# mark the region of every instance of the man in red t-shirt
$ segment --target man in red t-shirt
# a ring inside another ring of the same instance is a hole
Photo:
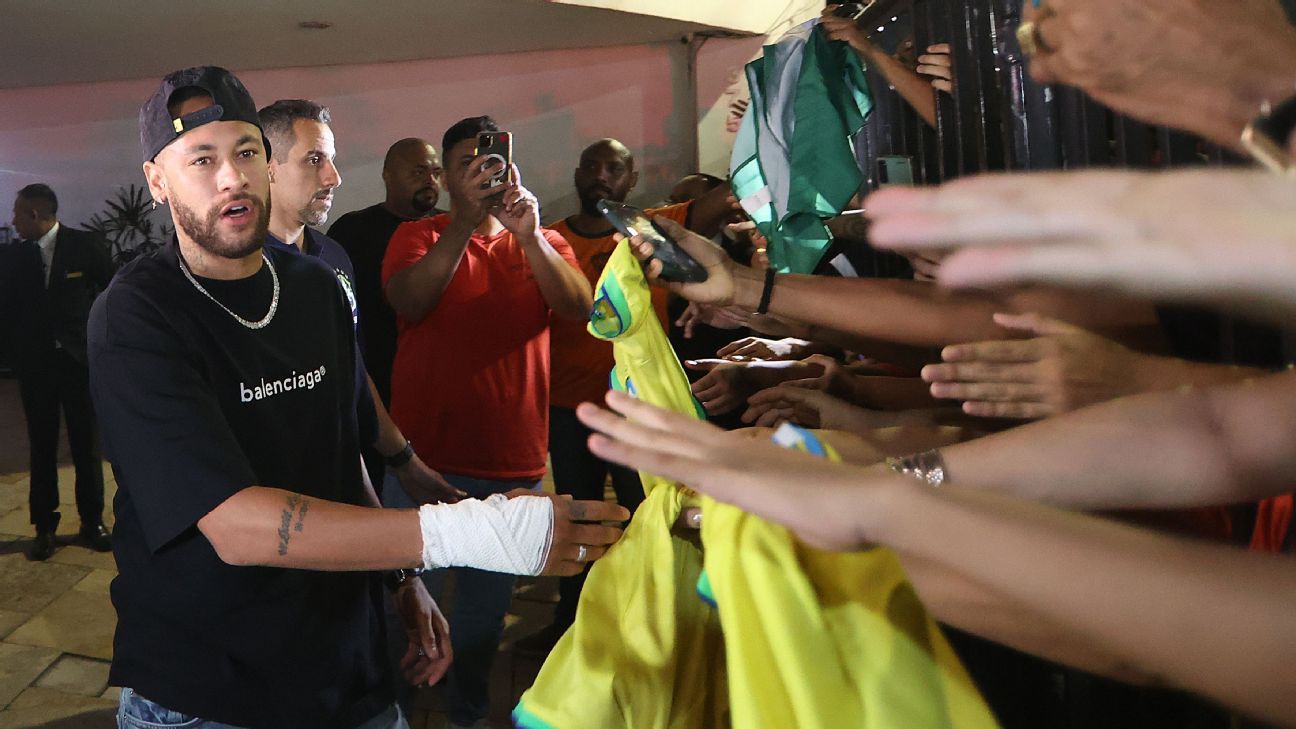
[[[391,237],[383,263],[383,289],[397,317],[399,334],[393,369],[391,416],[429,464],[458,488],[477,498],[518,488],[537,488],[545,469],[548,428],[550,316],[584,321],[592,305],[591,289],[565,239],[539,225],[537,198],[522,185],[515,165],[503,192],[481,188],[498,168],[475,154],[478,133],[499,130],[490,117],[472,117],[456,123],[443,136],[443,156],[453,212],[402,224]],[[512,593],[513,577],[463,568],[457,571],[451,634],[455,657],[447,692],[451,725],[469,726],[485,717],[489,706],[488,677]]]

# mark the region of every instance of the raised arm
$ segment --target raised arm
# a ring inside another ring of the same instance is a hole
[[[935,397],[963,400],[962,408],[967,414],[990,417],[1031,418],[1050,417],[1093,404],[1136,394],[1233,383],[1271,374],[1258,368],[1197,362],[1139,352],[1070,324],[1030,314],[1017,316],[995,314],[996,322],[1005,328],[1005,333],[1035,335],[1029,339],[1007,339],[948,346],[941,353],[944,363],[927,365],[922,371],[922,378],[931,383],[931,392]]]
[[[446,169],[447,184],[455,204],[450,223],[437,239],[435,244],[420,259],[391,275],[384,284],[384,294],[395,312],[403,319],[412,322],[420,321],[435,308],[454,275],[472,234],[486,219],[492,207],[491,197],[498,191],[481,188],[481,184],[498,171],[498,165],[487,165],[487,157],[481,156]],[[389,257],[393,249],[399,251],[403,244],[400,239],[404,236],[414,234],[409,227],[398,228],[389,247]]]
[[[942,450],[952,484],[1007,493],[1032,500],[1085,509],[1205,506],[1252,501],[1290,491],[1296,471],[1296,452],[1289,447],[1296,439],[1296,374],[1287,372],[1224,387],[1150,394],[1111,401]]]
[[[877,69],[904,99],[930,127],[935,127],[935,93],[930,81],[888,54],[870,40],[863,30],[859,28],[854,20],[833,15],[834,6],[829,6],[822,12],[820,22],[830,39],[847,42],[864,63]]]
[[[435,244],[421,259],[391,276],[384,287],[384,293],[389,303],[398,316],[407,321],[416,322],[420,321],[437,306],[445,290],[454,276],[475,226],[461,218],[455,218],[440,236]],[[395,236],[403,235],[399,229]]]
[[[1128,303],[1115,298],[1102,300],[1045,289],[1027,290],[1002,294],[981,291],[949,292],[929,282],[901,280],[841,278],[779,273],[774,280],[767,312],[810,325],[834,328],[849,335],[915,346],[930,347],[999,337],[1001,331],[992,318],[997,311],[1043,311],[1086,328],[1124,330],[1138,321],[1152,321],[1150,306],[1131,311]],[[764,288],[764,272],[735,264],[717,246],[660,216],[656,221],[708,270],[708,281],[693,284],[661,283],[687,299],[705,304],[732,305],[751,311],[758,308]],[[645,261],[651,254],[651,247],[636,236],[632,239],[636,256]],[[648,264],[646,272],[655,281],[661,265],[655,261]]]
[[[556,246],[560,242],[551,242],[539,225],[539,204],[534,194],[520,184],[520,172],[513,166],[512,181],[503,193],[503,206],[496,213],[499,220],[516,238],[523,250],[541,293],[547,305],[559,317],[571,320],[586,320],[593,305],[591,286],[572,259],[565,258]],[[561,242],[561,236],[554,237]]]
[[[715,427],[612,392],[607,401],[621,416],[585,403],[577,411],[582,421],[600,434],[590,438],[591,451],[605,459],[667,477],[792,529],[803,541],[825,549],[854,550],[881,543],[894,549],[905,559],[928,563],[971,584],[971,592],[1038,622],[1016,625],[1000,620],[995,629],[1015,637],[1014,643],[1056,657],[1068,645],[1081,647],[1076,663],[1106,662],[1108,667],[1207,695],[1257,717],[1296,726],[1290,711],[1290,668],[1296,657],[1296,622],[1290,620],[1290,605],[1296,597],[1296,570],[1288,562],[1231,548],[1173,538],[982,491],[934,489],[913,480],[832,463],[756,440],[740,443]],[[1054,630],[1071,637],[1071,641],[1039,645]],[[969,621],[991,630],[990,619]]]

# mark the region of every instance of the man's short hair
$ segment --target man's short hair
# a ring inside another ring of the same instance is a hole
[[[26,186],[18,191],[18,196],[26,201],[44,218],[51,218],[56,216],[58,208],[58,201],[54,192],[48,185],[41,183],[34,183]]]
[[[478,116],[465,118],[451,126],[445,133],[442,140],[442,156],[448,156],[450,150],[453,146],[466,139],[475,139],[481,132],[492,131],[499,131],[499,127],[493,118],[489,116]],[[451,161],[446,159],[448,165]]]
[[[724,180],[716,176],[706,173],[698,172],[688,176],[689,177],[696,177],[703,181],[704,184],[707,191],[712,190],[724,184]]]
[[[296,143],[294,125],[297,120],[313,121],[325,124],[331,123],[331,115],[328,107],[308,100],[296,99],[284,99],[275,102],[259,110],[258,114],[262,131],[270,140],[275,158],[281,162],[285,161],[288,152]]]
[[[177,112],[186,101],[195,98],[204,97],[210,100],[212,98],[210,92],[203,88],[196,86],[186,86],[178,89],[173,93],[167,101],[167,107],[169,115],[173,118],[179,117]]]

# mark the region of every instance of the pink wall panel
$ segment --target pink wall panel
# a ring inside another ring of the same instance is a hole
[[[697,133],[688,115],[685,48],[679,44],[554,51],[383,64],[253,71],[239,74],[260,105],[286,97],[312,98],[332,107],[343,182],[334,207],[334,217],[382,199],[381,160],[389,143],[405,136],[424,136],[438,146],[443,129],[464,116],[489,113],[516,134],[516,154],[525,182],[540,195],[547,218],[562,217],[576,208],[570,175],[581,147],[602,135],[619,138],[638,153],[643,174],[635,199],[645,203],[662,199],[673,181],[690,171],[693,163],[678,140]],[[136,114],[158,79],[0,90],[0,203],[8,207],[17,188],[35,181],[48,182],[61,197],[64,220],[78,224],[88,219],[117,186],[141,181]]]

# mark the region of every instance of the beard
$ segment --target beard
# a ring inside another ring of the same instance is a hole
[[[603,199],[607,199],[617,202],[624,202],[625,194],[619,196],[613,191],[606,188],[590,187],[592,188],[578,189],[578,197],[580,201],[582,212],[590,216],[597,216],[601,214],[597,206],[598,202]]]
[[[171,201],[177,227],[205,251],[213,255],[228,259],[243,258],[257,251],[263,246],[268,232],[269,208],[268,202],[250,195],[239,200],[246,200],[256,217],[256,224],[249,231],[227,237],[218,232],[221,205],[213,206],[204,219],[200,219],[196,211],[173,197]]]
[[[313,197],[304,207],[299,210],[298,219],[304,224],[312,226],[320,226],[328,219],[328,215],[331,209],[331,202],[325,203],[316,197]]]
[[[420,213],[426,213],[434,209],[439,199],[439,193],[437,189],[429,187],[419,189],[413,194],[410,201],[410,205],[412,209]]]

